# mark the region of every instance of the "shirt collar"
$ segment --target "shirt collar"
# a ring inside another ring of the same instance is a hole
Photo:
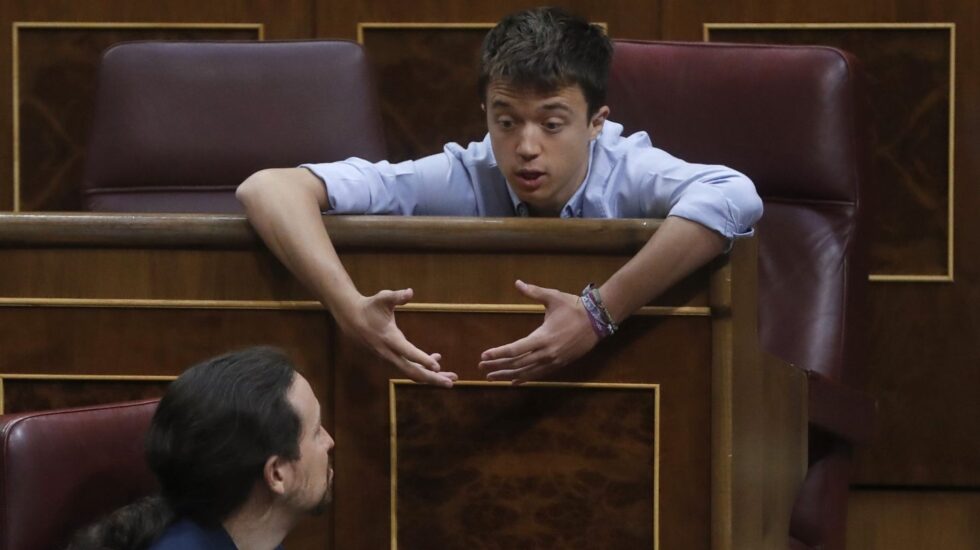
[[[567,218],[582,217],[585,192],[592,170],[593,159],[595,150],[596,140],[591,140],[589,144],[589,154],[587,172],[582,182],[575,192],[561,209],[559,218]],[[505,186],[512,203],[516,217],[529,217],[529,208],[527,204],[520,200],[509,184],[507,183],[505,177]]]

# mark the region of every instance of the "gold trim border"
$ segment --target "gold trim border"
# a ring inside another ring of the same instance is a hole
[[[10,374],[0,373],[0,415],[5,414],[5,380],[61,381],[92,381],[115,382],[150,382],[171,381],[175,380],[178,376],[162,375],[90,375],[86,374],[80,375],[42,374]]]
[[[581,388],[587,388],[617,390],[624,389],[632,390],[643,389],[653,390],[655,402],[654,419],[653,501],[653,550],[659,550],[660,478],[661,390],[661,384],[640,383],[560,382],[525,382],[518,387]],[[389,379],[389,438],[390,460],[390,522],[391,550],[397,550],[397,435],[396,392],[397,386],[417,386],[415,382],[405,379]],[[456,381],[455,386],[480,387],[499,387],[518,388],[508,382],[468,381]]]
[[[26,298],[0,298],[0,307],[56,307],[101,308],[166,309],[241,309],[264,310],[326,310],[319,302],[311,301],[220,300],[117,299]],[[395,307],[397,311],[420,313],[491,313],[514,314],[544,314],[545,306],[534,304],[443,303],[431,303],[417,302]],[[691,306],[644,306],[632,316],[681,316],[710,317],[712,313],[711,307]]]
[[[442,30],[489,30],[496,26],[496,22],[358,22],[356,26],[356,40],[359,44],[364,45],[364,30],[402,30],[419,29]],[[608,24],[605,22],[596,22],[595,24],[599,26],[608,34]]]
[[[946,273],[937,275],[907,274],[869,274],[870,282],[953,283],[955,276],[954,244],[955,240],[954,209],[955,203],[955,118],[956,27],[956,23],[951,22],[931,23],[890,23],[880,22],[876,23],[702,23],[702,40],[709,43],[711,29],[724,30],[746,30],[753,29],[776,30],[786,29],[845,30],[948,30],[950,56],[949,79],[948,150],[948,203],[947,260]]]
[[[144,22],[81,22],[59,21],[15,21],[11,24],[12,46],[12,70],[13,152],[13,199],[12,212],[17,213],[21,211],[20,166],[20,145],[19,132],[20,128],[19,105],[19,31],[23,29],[96,29],[101,30],[124,29],[190,29],[213,30],[257,30],[257,40],[261,41],[265,39],[265,23],[166,23]]]
[[[357,43],[364,45],[364,30],[397,30],[420,29],[443,30],[491,30],[496,23],[469,22],[451,23],[403,22],[405,23],[391,22],[358,22],[356,26]]]

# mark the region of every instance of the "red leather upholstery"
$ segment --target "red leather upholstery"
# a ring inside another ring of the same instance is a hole
[[[0,550],[50,550],[64,547],[75,531],[111,511],[153,491],[156,483],[144,460],[144,436],[156,407],[157,400],[0,416]]]
[[[139,42],[118,44],[105,51],[100,70],[95,116],[88,148],[83,190],[85,208],[98,211],[241,212],[232,192],[252,172],[265,168],[295,166],[301,163],[339,160],[354,156],[380,161],[385,155],[379,110],[365,52],[358,44],[346,41],[296,41],[288,42]]]
[[[628,131],[647,130],[654,144],[688,161],[726,164],[751,176],[765,203],[765,212],[757,227],[759,246],[759,330],[763,348],[808,372],[810,379],[810,470],[795,508],[791,530],[797,546],[842,549],[845,523],[850,441],[868,434],[872,407],[862,394],[844,387],[861,384],[864,307],[867,282],[868,211],[872,140],[862,72],[856,59],[844,52],[825,47],[617,41],[608,96],[612,120],[623,123]],[[833,435],[842,418],[850,418],[850,432]]]

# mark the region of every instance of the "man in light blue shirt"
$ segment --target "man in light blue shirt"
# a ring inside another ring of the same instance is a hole
[[[621,124],[606,120],[597,138],[589,143],[587,176],[557,214],[563,218],[666,218],[669,214],[697,222],[730,239],[746,235],[758,215],[756,189],[746,177],[724,166],[687,163],[653,147],[645,131],[623,138]],[[343,162],[302,165],[324,182],[331,182],[327,188],[330,214],[382,214],[448,216],[530,216],[532,206],[521,199],[503,175],[493,154],[489,133],[484,140],[464,148],[455,143],[446,144],[443,153],[397,164],[373,163],[354,158]]]
[[[394,308],[411,300],[412,290],[383,291],[371,297],[360,295],[343,268],[320,219],[321,211],[336,214],[364,214],[667,218],[647,244],[599,288],[588,287],[578,296],[517,281],[517,289],[546,307],[544,323],[526,338],[483,352],[480,364],[491,380],[510,380],[516,383],[541,378],[588,352],[599,340],[615,333],[618,323],[691,272],[728,248],[734,238],[750,234],[763,206],[749,178],[724,166],[689,164],[653,147],[644,132],[622,137],[622,126],[607,120],[609,109],[603,104],[613,47],[601,28],[555,8],[537,8],[507,16],[485,37],[479,86],[489,131],[484,141],[465,147],[449,143],[441,154],[396,164],[356,160],[258,172],[243,183],[237,191],[251,222],[270,248],[330,309],[342,330],[418,381],[450,387],[457,375],[440,370],[440,355],[423,352],[407,340],[395,324]]]

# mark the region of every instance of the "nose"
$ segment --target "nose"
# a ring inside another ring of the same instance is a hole
[[[525,161],[534,159],[541,153],[540,140],[535,125],[527,124],[522,129],[519,135],[519,139],[517,144],[516,153]]]

